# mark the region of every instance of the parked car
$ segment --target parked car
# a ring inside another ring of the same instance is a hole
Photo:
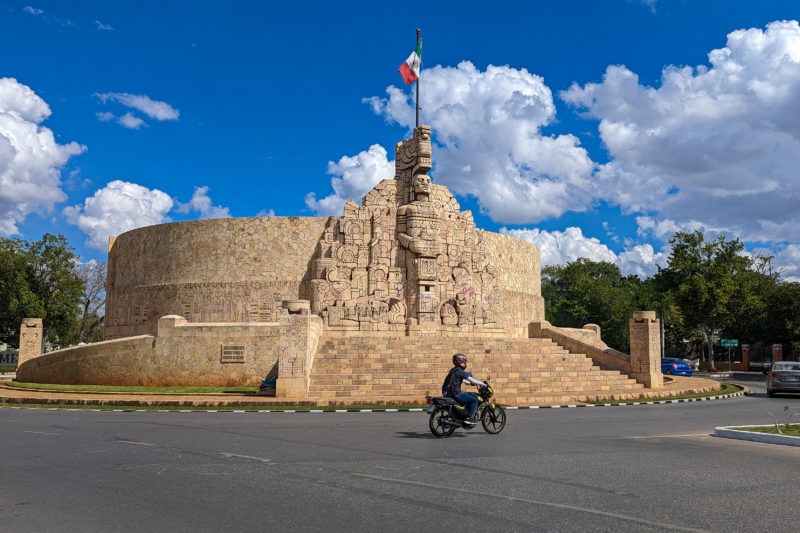
[[[680,358],[662,358],[661,363],[661,369],[663,374],[677,375],[688,376],[692,376],[692,366],[688,360]]]
[[[787,392],[794,393],[800,393],[800,363],[788,361],[780,361],[772,364],[769,371],[766,376],[767,395],[772,398],[775,393]]]

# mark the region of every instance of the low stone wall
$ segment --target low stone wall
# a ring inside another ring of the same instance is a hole
[[[277,323],[189,323],[181,316],[168,316],[160,318],[156,335],[145,335],[101,342],[59,350],[38,356],[20,365],[17,374],[18,381],[60,384],[83,384],[161,386],[258,386],[262,378],[278,365],[280,359],[301,360],[305,385],[322,326],[320,318],[312,315],[289,314],[285,310]]]

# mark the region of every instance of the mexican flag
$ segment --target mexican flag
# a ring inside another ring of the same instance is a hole
[[[418,43],[417,48],[410,54],[408,58],[401,66],[398,70],[401,74],[405,83],[409,86],[418,80],[421,64],[421,43]]]

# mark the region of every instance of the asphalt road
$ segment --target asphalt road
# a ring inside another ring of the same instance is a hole
[[[717,425],[769,423],[768,410],[782,421],[784,404],[800,408],[800,396],[767,399],[759,376],[744,376],[757,394],[746,398],[665,405],[509,411],[509,423],[501,435],[491,436],[478,429],[441,440],[431,437],[424,413],[221,413],[56,411],[0,408],[0,530],[10,532],[215,531],[435,531],[460,529],[490,531],[796,531],[800,515],[797,499],[800,448],[730,440],[709,436]]]

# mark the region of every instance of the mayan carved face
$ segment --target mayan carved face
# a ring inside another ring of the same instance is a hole
[[[414,177],[413,184],[414,191],[417,197],[422,196],[430,196],[432,189],[431,181],[430,177],[424,174],[419,174]]]

